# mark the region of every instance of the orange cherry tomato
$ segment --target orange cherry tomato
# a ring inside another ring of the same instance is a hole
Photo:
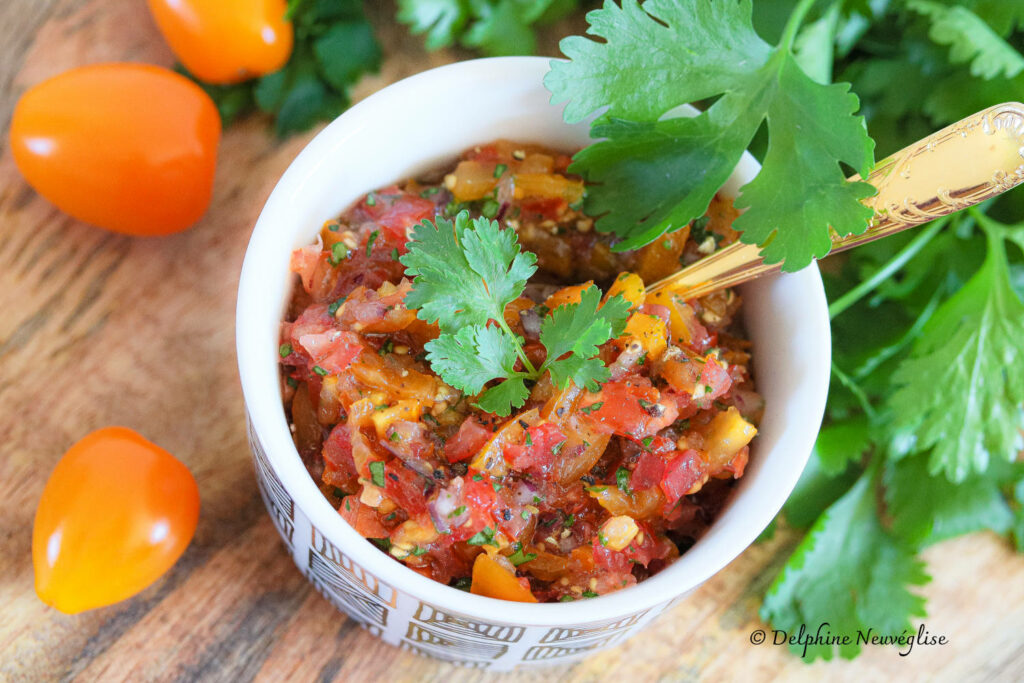
[[[189,72],[204,82],[216,84],[236,83],[273,72],[283,67],[290,57],[293,46],[293,26],[285,17],[287,6],[286,0],[148,0],[150,10],[163,36],[181,62]]]
[[[19,170],[34,189],[66,213],[82,221],[118,232],[136,235],[162,235],[182,231],[198,221],[210,203],[221,126],[218,112],[210,97],[186,77],[155,66],[123,63],[87,66],[68,71],[30,88],[15,106],[10,133],[11,149]]]
[[[117,602],[140,592],[167,571],[183,553],[195,531],[200,506],[197,484],[184,463],[130,429],[112,426],[91,433],[72,446],[59,461],[46,484],[36,512],[32,546],[36,591],[42,601],[70,615]]]

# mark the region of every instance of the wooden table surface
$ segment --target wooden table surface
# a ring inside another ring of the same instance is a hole
[[[364,632],[319,596],[290,561],[260,501],[246,444],[233,341],[233,314],[237,277],[251,228],[273,184],[313,133],[277,141],[262,118],[254,117],[233,126],[223,137],[212,207],[201,222],[185,234],[159,239],[131,239],[79,224],[40,199],[17,174],[4,138],[0,145],[0,574],[0,680],[322,680],[480,680],[487,675],[398,651]],[[717,679],[766,680],[773,678],[871,680],[900,676],[916,679],[974,680],[1024,677],[1024,560],[994,536],[976,535],[931,548],[926,555],[934,580],[924,591],[929,601],[928,631],[948,637],[949,646],[917,649],[907,658],[890,649],[871,649],[855,661],[805,664],[781,647],[750,645],[760,596],[796,542],[784,532],[769,543],[753,547],[639,637],[574,666],[505,675],[506,680],[662,680]],[[133,600],[77,616],[66,616],[44,606],[34,595],[30,548],[33,511],[49,472],[64,450],[91,429],[110,424],[131,426],[187,462],[199,483],[203,506],[195,540],[172,571]],[[71,67],[101,61],[128,60],[170,65],[173,58],[153,27],[143,0],[4,0],[0,5],[0,126],[6,131],[16,97],[28,86]],[[448,52],[428,54],[393,21],[393,4],[368,2],[387,54],[382,73],[359,84],[357,99],[401,77],[467,55]],[[581,26],[578,17],[548,34],[543,48],[553,55],[556,34]]]

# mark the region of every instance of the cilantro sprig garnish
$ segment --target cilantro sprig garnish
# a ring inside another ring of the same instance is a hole
[[[591,137],[601,139],[578,153],[571,168],[591,182],[585,209],[597,218],[596,229],[621,236],[616,250],[636,249],[704,214],[712,198],[724,183],[765,120],[770,140],[760,173],[742,189],[735,205],[748,210],[733,223],[744,242],[760,244],[767,263],[783,262],[783,270],[797,270],[831,250],[830,228],[841,234],[864,232],[871,212],[859,202],[875,191],[866,183],[847,183],[840,162],[866,175],[873,164],[874,144],[856,113],[859,101],[846,84],[821,85],[805,74],[792,54],[797,32],[814,0],[801,0],[792,13],[777,46],[768,44],[752,29],[750,0],[649,0],[641,6],[634,0],[623,0],[621,7],[607,0],[602,8],[588,14],[589,32],[604,42],[573,35],[560,45],[569,62],[554,61],[545,82],[554,102],[567,102],[564,119],[575,123],[598,111],[604,111],[592,124]],[[664,116],[677,106],[718,97],[711,106],[694,118]]]
[[[536,255],[521,251],[516,233],[486,218],[470,219],[468,211],[461,211],[452,222],[439,216],[435,222],[425,221],[414,227],[406,254],[400,258],[414,284],[405,301],[423,321],[439,324],[441,335],[426,344],[427,360],[445,382],[468,394],[479,395],[476,406],[504,417],[523,404],[529,394],[527,383],[538,379],[547,372],[556,386],[564,388],[570,381],[594,390],[609,377],[609,370],[597,356],[599,346],[622,332],[629,314],[629,303],[619,295],[601,305],[601,292],[595,285],[584,290],[578,303],[560,306],[542,319],[540,341],[548,353],[543,363],[536,367],[524,350],[524,339],[512,331],[503,314],[506,306],[522,295],[528,279],[536,270]]]

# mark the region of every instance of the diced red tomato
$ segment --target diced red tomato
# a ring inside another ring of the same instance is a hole
[[[581,412],[598,429],[639,440],[656,433],[676,421],[678,410],[674,402],[662,399],[658,390],[652,387],[646,378],[631,377],[626,380],[607,382],[597,394],[587,394],[581,404]]]
[[[651,452],[643,452],[640,456],[636,466],[631,476],[629,485],[632,490],[641,490],[649,488],[658,484],[661,480],[664,474],[666,466],[666,462],[661,455]]]
[[[405,307],[404,299],[412,287],[411,282],[404,278],[397,287],[386,283],[375,291],[362,286],[358,287],[347,296],[337,316],[340,324],[344,327],[363,333],[385,333],[397,331],[406,328],[416,317],[415,313]]]
[[[467,418],[461,425],[458,432],[448,440],[445,446],[445,454],[449,462],[453,463],[468,459],[477,453],[492,436],[492,432],[473,418]]]
[[[732,379],[727,367],[713,358],[708,358],[704,364],[698,381],[706,387],[711,387],[699,398],[702,407],[707,407],[715,400],[728,392],[732,384]]]
[[[362,210],[396,241],[401,244],[400,253],[405,253],[405,245],[408,240],[406,229],[426,219],[433,218],[436,208],[433,202],[414,194],[407,193],[393,186],[368,195],[361,205]]]
[[[521,444],[507,444],[504,448],[504,458],[515,470],[524,471],[543,476],[550,470],[556,456],[556,451],[566,440],[566,434],[554,423],[546,422],[526,429],[524,440]]]
[[[322,333],[303,335],[297,339],[298,343],[310,356],[313,366],[318,366],[330,374],[340,374],[346,370],[363,349],[357,337],[350,333],[336,330]]]
[[[660,318],[668,327],[670,324],[671,313],[669,308],[665,306],[656,304],[644,304],[639,307],[639,312]]]
[[[452,529],[452,540],[457,541],[467,540],[486,527],[495,528],[495,513],[498,506],[498,498],[490,479],[487,474],[470,470],[464,479],[463,496],[469,512],[469,522],[459,527]]]
[[[670,541],[654,533],[649,525],[639,521],[640,531],[632,542],[622,551],[611,550],[600,543],[599,536],[595,535],[592,543],[594,561],[597,568],[620,573],[629,572],[633,565],[641,565],[647,567],[653,559],[663,559],[671,553],[673,547]]]
[[[672,506],[699,481],[704,478],[706,471],[706,464],[697,451],[690,449],[681,452],[667,464],[660,486],[665,495],[667,506]]]
[[[296,249],[292,252],[290,263],[290,270],[300,276],[302,283],[304,289],[308,292],[312,290],[314,275],[320,262],[327,259],[327,254],[323,252],[319,243]]]
[[[568,208],[568,202],[562,198],[544,198],[542,199],[524,199],[521,203],[523,214],[538,214],[544,218],[554,220]]]
[[[388,538],[389,532],[383,525],[374,509],[361,503],[356,496],[346,496],[339,507],[339,513],[356,531],[366,538]]]
[[[326,483],[344,488],[351,488],[359,477],[354,462],[349,430],[346,424],[342,423],[335,426],[323,445],[322,451],[325,467],[323,479]]]
[[[385,466],[385,494],[400,507],[411,514],[419,514],[427,511],[427,493],[430,482],[423,477],[403,465],[400,460],[390,459]]]

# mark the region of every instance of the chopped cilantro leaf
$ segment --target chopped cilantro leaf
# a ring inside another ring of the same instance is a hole
[[[366,255],[368,258],[371,254],[373,246],[379,235],[379,230],[375,230],[371,232],[368,238],[366,248]]]
[[[346,259],[350,255],[350,251],[347,245],[342,242],[338,242],[331,246],[331,252],[328,258],[329,263],[333,266],[339,265],[342,260]]]
[[[629,486],[629,482],[631,473],[629,469],[621,467],[616,470],[616,478],[617,488],[627,495],[632,495],[632,492]]]
[[[514,553],[508,556],[509,561],[515,566],[518,566],[535,559],[538,556],[534,553],[524,553],[521,547],[518,547]]]
[[[371,461],[368,466],[371,473],[372,483],[379,487],[385,487],[385,466],[383,462],[379,461]]]
[[[486,545],[498,546],[498,544],[495,540],[495,529],[488,526],[485,526],[482,530],[473,535],[471,538],[467,540],[467,544],[479,546]]]
[[[283,343],[279,348],[279,354],[282,359],[290,355],[293,351],[292,345],[289,343]]]

